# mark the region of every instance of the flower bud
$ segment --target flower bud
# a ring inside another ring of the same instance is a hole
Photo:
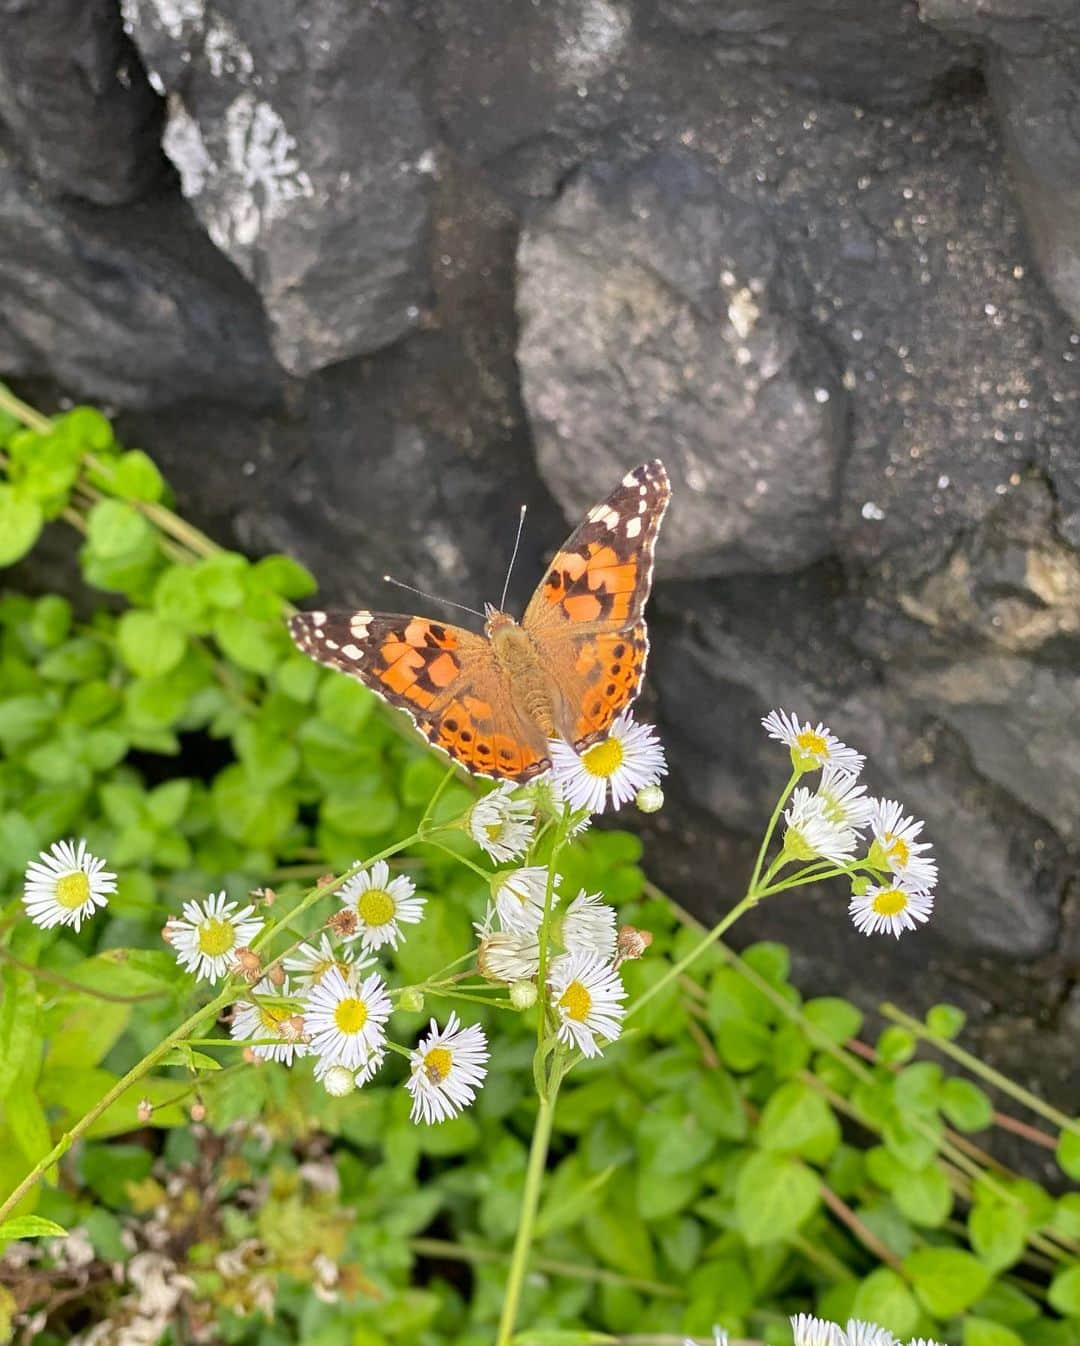
[[[520,1011],[527,1009],[536,1003],[538,996],[536,985],[531,980],[517,980],[509,986],[509,992],[510,999],[514,1008]]]
[[[422,991],[416,987],[407,987],[402,990],[399,998],[397,1007],[402,1010],[419,1013],[424,1010],[425,999]]]
[[[279,989],[284,985],[286,978],[285,972],[280,962],[275,962],[270,967],[267,974],[269,982],[275,987]]]
[[[657,782],[643,786],[639,789],[635,797],[636,806],[642,813],[651,814],[657,812],[663,807],[665,796],[662,788]]]
[[[240,947],[235,952],[234,970],[251,984],[260,979],[262,968],[261,959],[257,952],[249,947]]]
[[[300,1014],[294,1014],[281,1022],[278,1026],[279,1035],[283,1041],[290,1043],[300,1042],[303,1038],[305,1033],[304,1017]]]
[[[171,917],[161,929],[160,936],[165,943],[171,945],[172,941],[172,927],[173,923]]]
[[[205,1105],[201,1100],[197,1100],[191,1105],[190,1112],[190,1117],[193,1122],[200,1123],[204,1121],[207,1114],[207,1110]]]
[[[865,895],[871,886],[871,880],[865,877],[853,877],[851,881],[851,891],[853,897],[860,897]]]
[[[250,890],[249,896],[258,901],[262,902],[267,906],[271,906],[276,900],[276,893],[271,887],[261,887]]]
[[[650,931],[637,929],[631,925],[625,925],[619,928],[617,936],[617,955],[620,962],[641,958],[653,941],[653,936]]]
[[[354,1073],[344,1066],[340,1065],[334,1065],[329,1068],[324,1076],[322,1082],[325,1090],[331,1097],[343,1097],[354,1091],[356,1087]]]
[[[327,926],[340,937],[347,938],[355,934],[358,928],[358,918],[355,910],[345,906],[333,914],[327,921]]]
[[[137,1116],[139,1121],[143,1123],[149,1122],[153,1113],[153,1105],[149,1098],[144,1096],[139,1102],[137,1106]]]

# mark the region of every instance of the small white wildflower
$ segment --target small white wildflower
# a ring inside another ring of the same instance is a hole
[[[849,1319],[844,1334],[844,1340],[847,1346],[895,1346],[896,1340],[892,1333],[885,1328],[875,1324],[861,1320]]]
[[[566,954],[554,960],[549,973],[551,1000],[560,1022],[557,1034],[560,1041],[577,1048],[587,1057],[599,1056],[601,1051],[596,1038],[613,1041],[619,1036],[626,1007],[619,1003],[626,998],[626,992],[618,973],[610,963],[587,951]]]
[[[385,1041],[384,1026],[391,1011],[391,1003],[382,978],[374,972],[361,983],[345,979],[337,969],[327,971],[318,984],[309,988],[304,997],[304,1020],[312,1051],[328,1064],[343,1064],[354,1071],[367,1066],[373,1054],[381,1049]]]
[[[489,981],[510,983],[536,976],[539,966],[539,940],[536,932],[525,933],[477,927],[480,938],[477,954],[477,970]]]
[[[869,885],[864,892],[853,896],[849,905],[849,913],[857,929],[864,934],[888,933],[898,938],[906,930],[915,930],[918,923],[927,923],[932,910],[934,901],[933,894],[910,887],[901,879],[890,885],[881,886]]]
[[[440,1029],[435,1020],[431,1020],[429,1034],[420,1041],[410,1058],[411,1072],[406,1087],[412,1098],[411,1121],[432,1124],[454,1117],[473,1101],[486,1076],[487,1042],[484,1032],[477,1024],[463,1029],[456,1014],[452,1012],[445,1029]]]
[[[517,786],[512,782],[503,782],[473,806],[469,813],[468,822],[469,832],[480,847],[496,862],[508,861],[523,855],[531,843],[535,830],[532,806],[528,798],[514,795]]]
[[[623,712],[613,723],[606,738],[586,749],[580,755],[567,743],[558,739],[549,741],[548,748],[552,763],[553,778],[564,799],[574,809],[585,809],[594,814],[604,812],[610,795],[611,806],[616,809],[631,801],[642,787],[655,784],[667,771],[664,750],[651,725],[634,723],[630,712]]]
[[[349,938],[359,938],[365,949],[374,950],[387,944],[395,949],[402,938],[400,923],[415,924],[422,919],[426,899],[414,896],[415,884],[406,876],[400,874],[391,880],[389,868],[385,861],[379,861],[350,878],[340,889],[339,896],[344,905],[354,912],[358,922],[356,932]]]
[[[587,951],[607,960],[613,959],[616,947],[616,911],[597,894],[589,894],[582,890],[567,908],[559,923],[558,934],[566,952]]]
[[[189,901],[182,906],[182,917],[171,917],[166,924],[168,940],[180,963],[199,978],[214,982],[225,976],[233,966],[238,949],[247,947],[264,924],[262,919],[254,916],[254,907],[250,905],[238,909],[238,902],[226,901],[226,893],[207,896],[203,902]]]
[[[928,853],[932,849],[929,843],[917,841],[924,827],[923,821],[904,815],[902,806],[897,800],[875,799],[870,802],[872,807],[870,822],[874,839],[868,858],[870,863],[879,868],[887,868],[896,876],[915,887],[929,889],[936,885],[938,874],[937,865]]]
[[[106,906],[108,896],[116,893],[116,875],[105,869],[105,862],[88,853],[85,840],[80,840],[76,846],[72,841],[59,841],[26,868],[23,902],[30,919],[40,927],[71,926],[78,932],[83,921],[93,915],[97,908]]]
[[[314,1078],[326,1085],[326,1080],[338,1070],[344,1070],[349,1076],[352,1082],[352,1088],[348,1092],[362,1087],[372,1079],[385,1062],[386,1051],[385,1046],[381,1044],[368,1051],[367,1057],[359,1068],[343,1065],[328,1058],[316,1058],[314,1069]],[[339,1082],[341,1076],[334,1076]]]
[[[375,965],[375,957],[355,960],[345,950],[335,951],[327,935],[323,932],[316,946],[304,942],[299,945],[294,953],[283,960],[283,965],[286,970],[297,973],[297,986],[303,988],[316,985],[329,969],[336,968],[344,977],[366,970]]]
[[[356,1087],[354,1073],[342,1065],[334,1065],[326,1068],[325,1072],[322,1077],[322,1083],[326,1093],[333,1097],[343,1097],[354,1091]]]
[[[545,866],[528,866],[493,876],[493,891],[495,906],[504,931],[525,934],[536,932],[542,923],[547,889],[548,871]],[[557,893],[553,890],[552,907],[558,902]],[[556,875],[555,887],[559,881]]]
[[[860,832],[870,825],[874,802],[867,795],[866,787],[858,783],[857,777],[831,764],[826,764],[823,768],[817,791],[825,806],[826,815],[834,824]]]
[[[821,857],[843,864],[852,857],[859,839],[855,831],[831,820],[825,799],[800,786],[793,793],[790,807],[784,813],[786,828],[784,839],[784,850],[797,860],[808,861]]]
[[[790,1318],[793,1336],[794,1346],[843,1346],[844,1340],[843,1332],[836,1323],[805,1314],[799,1314]]]
[[[809,722],[802,724],[797,717],[782,710],[773,710],[761,722],[770,737],[786,744],[790,748],[793,765],[800,770],[809,771],[830,764],[850,775],[858,776],[865,762],[864,756],[841,742],[821,722],[814,729]]]
[[[293,1017],[294,1009],[280,1004],[258,1003],[258,996],[287,998],[292,992],[287,981],[280,987],[275,987],[269,978],[264,977],[252,988],[251,995],[256,999],[239,1001],[234,1007],[230,1032],[233,1039],[252,1041],[251,1052],[260,1059],[275,1061],[291,1066],[294,1056],[306,1055],[308,1049],[305,1044],[287,1038],[288,1029],[283,1030],[283,1025]],[[278,1039],[272,1043],[265,1043],[264,1039]]]

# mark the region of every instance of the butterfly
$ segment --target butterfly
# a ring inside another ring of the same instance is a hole
[[[407,712],[427,740],[473,774],[523,783],[549,769],[548,741],[559,737],[581,752],[605,736],[615,718],[639,693],[649,647],[643,611],[651,589],[656,539],[671,495],[664,465],[656,459],[629,472],[605,500],[593,507],[554,557],[520,621],[487,603],[483,635],[430,618],[366,611],[301,613],[289,620],[290,633],[298,648],[319,662],[356,678],[392,705]]]

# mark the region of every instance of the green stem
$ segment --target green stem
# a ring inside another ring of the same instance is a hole
[[[193,1028],[211,1014],[215,1014],[234,998],[235,990],[230,986],[206,1005],[200,1008],[161,1041],[105,1093],[92,1108],[79,1119],[70,1130],[64,1133],[50,1151],[40,1159],[0,1206],[0,1223],[4,1220],[41,1178],[123,1093],[141,1079],[175,1046],[186,1038]]]
[[[559,1072],[553,1071],[546,1096],[539,1097],[537,1116],[530,1148],[522,1207],[512,1253],[497,1337],[495,1346],[509,1346],[516,1324],[537,1214],[543,1176],[545,1170],[559,1085]]]
[[[935,1033],[918,1020],[908,1015],[891,1003],[885,1002],[878,1007],[884,1016],[905,1027],[916,1036],[933,1044],[936,1048],[991,1084],[1064,1130],[1080,1135],[1080,1123],[1062,1112],[943,1036]]]
[[[783,808],[802,773],[799,769],[794,769],[776,804],[761,842],[753,872],[748,887],[748,892],[756,891],[765,857]]]
[[[564,804],[556,829],[548,864],[543,915],[538,935],[539,956],[537,978],[538,999],[537,1052],[541,1052],[547,1033],[547,981],[548,947],[551,916],[553,908],[557,861],[566,837],[566,829],[570,812],[569,805]]]
[[[859,866],[857,861],[849,865],[823,869],[816,865],[809,866],[799,871],[790,878],[774,885],[761,887],[757,894],[759,898],[772,895],[796,887],[836,877],[850,875]]]

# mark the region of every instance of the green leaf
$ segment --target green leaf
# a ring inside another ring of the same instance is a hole
[[[148,542],[155,542],[153,528],[140,512],[130,504],[116,500],[102,500],[93,506],[87,517],[87,546],[98,559],[114,560],[142,550]]]
[[[1057,1162],[1064,1173],[1071,1179],[1080,1181],[1080,1135],[1075,1131],[1063,1129],[1060,1134],[1056,1150]]]
[[[959,1249],[946,1247],[924,1247],[911,1251],[904,1260],[903,1268],[924,1308],[933,1316],[944,1320],[961,1313],[984,1294],[992,1279],[990,1270],[971,1254]]]
[[[26,554],[36,542],[44,523],[44,516],[40,502],[7,483],[0,483],[0,566],[12,565]]]
[[[320,716],[337,729],[349,735],[357,735],[369,720],[376,703],[375,695],[358,682],[343,675],[327,677],[319,687],[316,702]]]
[[[31,633],[35,641],[47,648],[51,648],[62,641],[69,633],[72,620],[72,607],[68,600],[58,595],[45,595],[36,602],[31,627]]]
[[[720,1056],[731,1069],[742,1073],[752,1070],[771,1055],[772,1039],[768,1028],[751,1020],[727,1018],[720,1023],[716,1036],[716,1041]]]
[[[897,1108],[906,1115],[933,1116],[937,1112],[943,1075],[941,1067],[935,1062],[916,1062],[901,1070],[894,1078],[894,1095]]]
[[[893,1200],[904,1215],[915,1225],[930,1228],[939,1228],[952,1212],[953,1194],[948,1182],[941,1170],[936,1165],[932,1164],[915,1172],[907,1171],[892,1190]]]
[[[916,1169],[925,1167],[936,1155],[945,1127],[938,1116],[928,1117],[908,1116],[894,1112],[886,1120],[882,1128],[882,1137],[890,1152],[909,1168]]]
[[[137,448],[124,452],[118,459],[103,465],[102,469],[91,473],[91,480],[113,494],[130,500],[159,501],[165,492],[165,483],[159,471],[149,456]]]
[[[0,1002],[0,1098],[8,1097],[14,1084],[38,1043],[37,1027],[38,1017],[37,997],[33,979],[30,974],[10,965],[5,965],[0,973],[3,996]]]
[[[177,826],[187,810],[192,790],[192,780],[179,778],[164,783],[148,793],[145,800],[146,810],[155,823],[164,828],[171,828]]]
[[[248,720],[239,727],[234,737],[238,754],[254,785],[262,790],[269,790],[285,784],[295,775],[300,763],[300,755],[298,749],[264,725]]]
[[[297,808],[296,801],[287,791],[279,790],[269,792],[253,788],[250,777],[239,764],[233,764],[219,773],[212,786],[211,795],[220,828],[226,836],[251,846],[264,847],[280,843],[295,821]]]
[[[227,658],[244,670],[263,675],[269,674],[287,652],[285,628],[250,617],[241,612],[224,611],[218,613],[213,620],[213,635]]]
[[[851,1003],[838,997],[818,997],[807,1002],[801,1011],[819,1035],[838,1045],[842,1045],[859,1034],[864,1017],[861,1011]]]
[[[304,567],[288,556],[274,554],[257,561],[250,571],[252,582],[290,600],[302,599],[316,592],[318,586],[312,574]]]
[[[982,1260],[996,1272],[1015,1263],[1023,1253],[1026,1243],[1027,1223],[1020,1208],[991,1197],[976,1203],[968,1214],[968,1226],[972,1247]]]
[[[184,632],[154,612],[133,610],[122,614],[117,626],[117,636],[120,653],[126,665],[139,676],[154,677],[168,673],[179,664],[185,653],[186,641]]]
[[[966,1014],[957,1007],[946,1003],[942,1003],[932,1007],[925,1016],[926,1025],[930,1032],[939,1037],[950,1040],[958,1036],[966,1021]]]
[[[200,560],[194,567],[200,589],[206,602],[211,606],[221,609],[236,609],[243,604],[245,596],[244,578],[249,568],[249,563],[244,556],[233,552],[225,552]]]
[[[595,1206],[585,1217],[583,1224],[585,1235],[593,1251],[602,1263],[630,1276],[651,1279],[655,1276],[655,1259],[648,1232],[642,1221],[629,1211],[607,1202]]]
[[[640,1162],[643,1170],[653,1179],[660,1181],[669,1176],[683,1173],[700,1168],[714,1148],[715,1138],[702,1121],[691,1109],[680,1108],[663,1108],[645,1113],[637,1128],[636,1136]]]
[[[698,1075],[690,1087],[689,1103],[690,1109],[713,1135],[725,1140],[740,1141],[745,1139],[749,1131],[749,1120],[744,1099],[731,1075],[724,1069],[718,1068]]]
[[[780,985],[787,980],[790,969],[790,953],[785,945],[772,941],[759,941],[745,949],[742,954],[742,961],[773,985]]]
[[[757,1140],[762,1149],[780,1153],[799,1154],[819,1164],[825,1163],[840,1142],[840,1128],[829,1104],[817,1091],[801,1081],[789,1081],[773,1093],[763,1110],[758,1127]]]
[[[47,1118],[33,1087],[32,1077],[24,1076],[22,1080],[5,1099],[4,1106],[6,1120],[28,1166],[33,1166],[52,1149],[53,1143]],[[36,1075],[36,1062],[32,1073]]]
[[[1062,1315],[1080,1317],[1080,1262],[1061,1267],[1054,1276],[1048,1292],[1049,1303]]]
[[[999,1323],[980,1317],[969,1317],[964,1320],[962,1338],[963,1346],[1023,1346],[1023,1339],[1009,1328]]]
[[[1057,1201],[1051,1223],[1054,1230],[1066,1238],[1073,1240],[1080,1240],[1080,1192],[1070,1192],[1062,1195]]]
[[[610,1346],[620,1339],[604,1333],[582,1330],[536,1329],[517,1333],[511,1338],[512,1346]]]
[[[68,1231],[53,1221],[34,1215],[22,1215],[0,1223],[0,1241],[25,1239],[41,1237],[66,1237]]]
[[[917,1041],[913,1034],[907,1029],[891,1024],[878,1037],[876,1047],[878,1059],[885,1064],[904,1064],[916,1053]]]
[[[886,1328],[900,1338],[907,1338],[915,1331],[920,1315],[919,1305],[902,1277],[895,1271],[887,1267],[880,1267],[865,1278],[858,1287],[850,1310],[851,1316],[865,1322],[871,1322]]]
[[[979,1131],[990,1126],[993,1120],[993,1105],[988,1095],[974,1083],[964,1078],[955,1077],[946,1079],[941,1089],[940,1100],[941,1108],[947,1119],[958,1129],[965,1132]]]
[[[782,1241],[798,1230],[819,1204],[819,1180],[815,1174],[798,1161],[778,1154],[759,1151],[744,1164],[737,1181],[735,1196],[735,1212],[739,1227],[748,1243],[756,1245]]]
[[[543,1238],[554,1231],[578,1224],[595,1201],[603,1200],[603,1190],[616,1171],[617,1165],[610,1165],[599,1173],[591,1175],[584,1172],[579,1157],[575,1154],[564,1160],[546,1180],[543,1200],[536,1221],[536,1238]]]

